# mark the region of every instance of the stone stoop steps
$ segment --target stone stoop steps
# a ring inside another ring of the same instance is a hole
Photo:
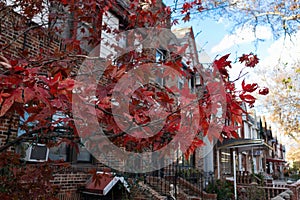
[[[133,193],[132,200],[166,200],[166,197],[161,195],[150,187],[142,182],[139,182],[138,185],[133,188]]]
[[[171,190],[171,186],[170,188],[171,183],[163,178],[157,177],[147,177],[147,185],[163,197],[164,197],[164,200],[167,199],[168,192]],[[188,188],[182,189],[179,185],[178,190],[177,199],[175,200],[202,200],[199,193],[196,191],[191,190],[193,189]]]

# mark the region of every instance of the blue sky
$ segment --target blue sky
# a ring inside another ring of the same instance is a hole
[[[224,20],[216,21],[211,19],[207,19],[199,20],[193,19],[189,22],[185,23],[181,23],[176,27],[187,27],[192,26],[194,33],[196,35],[196,42],[200,48],[199,50],[204,49],[207,54],[213,59],[218,55],[223,55],[231,52],[231,58],[234,59],[244,53],[251,53],[249,52],[257,53],[262,58],[266,57],[267,53],[266,49],[274,42],[272,38],[270,30],[264,30],[266,35],[260,34],[264,41],[260,41],[257,43],[254,42],[254,37],[255,36],[245,35],[245,39],[241,38],[234,43],[233,41],[229,41],[224,45],[220,44],[225,41],[223,41],[224,37],[229,37],[230,39],[234,39],[234,34],[231,34],[232,28],[234,24]],[[224,47],[222,51],[218,46]],[[220,49],[220,51],[216,51],[216,49]],[[252,40],[249,39],[253,38]]]
[[[242,29],[240,28],[233,32],[233,27],[237,22],[229,21],[231,20],[221,18],[217,21],[207,18],[201,19],[197,16],[192,15],[190,22],[184,22],[180,21],[178,25],[172,28],[187,27],[192,27],[196,38],[196,42],[198,47],[198,51],[204,51],[212,62],[217,56],[221,56],[229,53],[231,54],[230,58],[233,62],[240,56],[245,53],[246,54],[252,52],[258,55],[260,62],[256,68],[267,68],[271,69],[278,66],[279,60],[283,63],[288,62],[293,63],[295,61],[300,64],[300,30],[291,38],[284,40],[283,36],[276,40],[273,38],[273,34],[270,28],[263,24],[258,25],[254,35],[253,27],[246,27]],[[233,78],[238,74],[242,66],[235,64],[230,72]],[[257,71],[256,69],[252,71],[252,76],[257,82]],[[166,5],[174,5],[173,0],[165,0],[165,2],[171,2]],[[180,15],[179,11],[172,16]],[[175,17],[178,19],[182,18],[183,14],[179,17]],[[201,56],[200,57],[200,62],[203,62]],[[290,42],[291,39],[297,42]],[[250,71],[249,76],[250,78],[251,76]]]
[[[247,77],[251,81],[258,82],[263,86],[259,81],[265,74],[260,74],[260,70],[273,69],[277,67],[283,67],[277,64],[289,62],[292,66],[295,63],[300,63],[300,30],[291,38],[286,40],[282,37],[275,40],[270,29],[266,26],[258,26],[256,38],[254,36],[251,27],[237,30],[237,32],[232,32],[232,27],[236,24],[226,19],[219,19],[219,21],[215,21],[211,19],[201,19],[191,16],[191,21],[186,23],[182,22],[176,27],[188,27],[192,26],[198,47],[198,51],[204,50],[213,61],[217,55],[221,56],[231,52],[231,59],[233,61],[244,53],[248,53],[252,52],[258,55],[260,62],[258,66],[254,69],[251,69],[251,71]],[[264,101],[263,97],[256,102],[256,109],[258,114],[268,115],[268,111],[260,109]],[[234,80],[237,75],[242,67],[238,64],[234,64],[230,73]],[[286,137],[282,136],[282,141],[286,144]],[[257,37],[263,40],[256,43]],[[269,76],[271,81],[274,77]],[[172,4],[173,0],[168,0]],[[277,126],[271,125],[275,128]],[[200,61],[201,63],[201,56]]]
[[[262,39],[264,40],[257,43],[254,42],[255,40],[254,34],[251,29],[254,27],[248,27],[247,26],[248,30],[237,30],[241,31],[236,34],[241,36],[233,45],[229,45],[230,42],[233,43],[232,41],[227,41],[224,46],[222,43],[226,36],[233,40],[234,33],[232,33],[233,27],[237,22],[227,19],[221,18],[216,21],[207,17],[201,20],[198,15],[191,15],[191,19],[189,22],[185,23],[181,21],[177,27],[187,27],[192,26],[196,36],[196,41],[200,48],[205,49],[206,53],[213,58],[217,55],[223,55],[227,53],[231,53],[233,59],[243,53],[248,53],[253,52],[258,54],[261,60],[268,56],[268,50],[275,41],[273,38],[272,31],[268,27],[263,25],[259,25],[256,32],[258,38]],[[176,13],[172,15],[173,19],[181,19],[184,15],[180,13],[180,9],[182,5],[183,1],[178,1]],[[174,0],[163,0],[167,6],[170,6],[173,10],[175,3],[174,5]],[[217,44],[224,48],[219,51],[216,51]],[[198,36],[197,34],[200,32],[201,32]]]

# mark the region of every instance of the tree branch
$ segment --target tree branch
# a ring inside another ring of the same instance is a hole
[[[15,138],[14,140],[10,141],[9,141],[4,145],[0,147],[0,152],[2,152],[6,150],[10,147],[24,140],[35,139],[39,138],[44,139],[48,139],[54,137],[69,138],[73,139],[77,137],[73,135],[73,132],[74,131],[70,130],[68,131],[70,132],[62,131],[62,129],[67,129],[64,127],[55,127],[51,133],[47,133],[42,135],[36,136],[33,135],[36,134],[41,134],[41,129],[33,130],[34,131],[29,131]],[[67,134],[65,133],[72,133],[72,134],[65,135]],[[44,128],[48,130],[50,129],[48,128]]]
[[[27,32],[36,28],[42,27],[42,25],[37,25],[29,27],[22,32],[15,36],[17,38],[18,38]],[[9,43],[6,45],[1,49],[0,50],[1,51],[3,51],[10,47],[11,45],[19,41],[16,39],[13,40],[11,40],[10,43]]]

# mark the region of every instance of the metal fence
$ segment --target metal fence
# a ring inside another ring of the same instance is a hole
[[[75,190],[73,193],[61,193],[57,195],[59,196],[57,196],[59,200],[81,200],[81,194],[76,192]]]
[[[176,198],[180,196],[185,196],[202,197],[203,186],[204,184],[203,174],[193,166],[184,166],[174,163],[162,169],[152,172],[143,174],[143,179],[145,183],[149,185],[155,190],[163,196],[165,196],[169,199],[172,199],[172,196]]]

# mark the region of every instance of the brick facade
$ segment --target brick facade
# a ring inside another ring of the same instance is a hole
[[[29,58],[33,56],[38,54],[42,50],[46,53],[53,53],[60,50],[61,46],[61,40],[55,35],[49,36],[43,29],[36,24],[32,22],[28,23],[22,16],[14,12],[9,8],[7,8],[0,11],[0,54],[9,59]],[[19,116],[10,112],[4,116],[0,118],[0,146],[4,145],[16,138],[18,130],[19,122]],[[10,147],[8,151],[14,150],[14,147]]]
[[[0,119],[0,146],[2,146],[11,141],[15,139],[17,135],[18,128],[19,122],[19,117],[10,113],[5,116],[1,118]],[[14,147],[12,146],[8,148],[8,151],[14,151]]]
[[[8,9],[0,11],[0,55],[2,55],[9,59],[31,58],[41,52],[52,54],[56,51],[60,51],[62,46],[61,39],[57,36],[52,34],[51,37],[40,27],[36,24],[31,22],[26,24],[26,20],[20,15],[7,8]],[[54,174],[54,180],[52,181],[54,185],[60,188],[59,198],[64,200],[71,199],[69,200],[80,199],[78,198],[77,188],[84,185],[87,180],[91,175],[86,172],[62,172]],[[17,137],[20,119],[18,115],[11,112],[7,112],[9,113],[0,118],[0,147],[5,145],[13,140]],[[12,146],[7,149],[7,151],[14,151],[16,147]]]
[[[61,49],[61,40],[57,35],[48,33],[37,24],[33,22],[30,23],[18,14],[8,8],[5,10],[0,12],[0,51],[5,57],[14,58],[20,58],[30,56],[34,56],[42,50],[47,52],[52,53]]]
[[[60,187],[60,193],[59,195],[63,196],[64,193],[67,196],[74,193],[77,193],[78,188],[84,186],[86,182],[91,175],[85,172],[66,172],[64,173],[57,173],[54,175],[54,179],[52,182],[54,185]]]
[[[46,53],[53,53],[56,51],[61,51],[63,48],[62,40],[58,36],[48,33],[36,24],[32,22],[28,23],[18,14],[9,9],[0,12],[0,54],[10,59],[16,59],[33,57],[43,50]],[[71,200],[81,199],[77,189],[83,186],[91,175],[87,172],[83,171],[70,170],[72,171],[58,172],[55,173],[52,183],[60,188],[60,192],[58,195],[59,199],[66,200]],[[19,115],[9,113],[5,116],[0,118],[0,147],[17,137],[19,122]],[[114,161],[115,157],[110,156],[109,160]],[[14,151],[14,147],[11,147],[7,150]],[[21,25],[22,29],[16,28]],[[89,168],[93,168],[92,164]],[[162,1],[156,1],[160,3]],[[120,160],[116,160],[117,163]]]

